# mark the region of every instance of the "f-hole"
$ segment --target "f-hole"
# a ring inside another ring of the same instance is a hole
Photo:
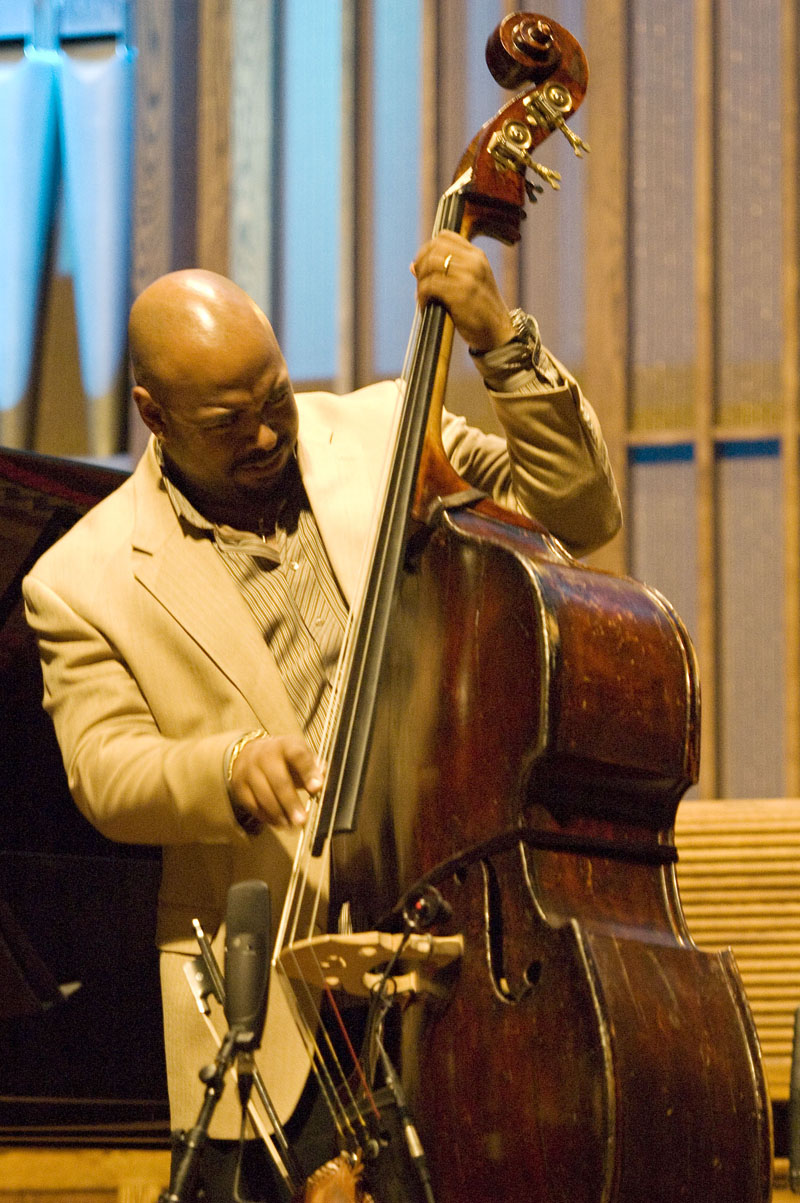
[[[523,987],[514,990],[508,982],[504,954],[505,940],[502,897],[498,876],[490,860],[481,860],[484,895],[484,929],[487,965],[493,989],[499,1000],[511,1004],[518,1004],[537,983],[541,972],[541,964],[536,960],[525,970]]]

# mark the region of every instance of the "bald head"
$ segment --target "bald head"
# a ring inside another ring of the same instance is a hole
[[[298,435],[298,414],[286,364],[268,320],[247,294],[230,280],[209,271],[191,269],[163,275],[142,292],[132,307],[129,325],[130,350],[135,380],[133,396],[143,420],[158,441],[171,478],[209,520],[225,522],[241,529],[257,529],[278,510]]]
[[[235,375],[240,361],[249,357],[255,348],[263,347],[265,338],[274,342],[274,334],[264,314],[246,293],[229,279],[215,273],[199,269],[188,269],[167,274],[157,279],[140,294],[132,306],[129,323],[129,345],[135,382],[164,404],[176,389],[217,382]]]

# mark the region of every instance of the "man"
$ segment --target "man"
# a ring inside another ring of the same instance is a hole
[[[153,437],[133,475],[42,557],[23,585],[28,616],[40,642],[47,709],[52,714],[75,800],[87,818],[111,839],[163,845],[163,873],[157,922],[172,1125],[177,1130],[193,1126],[204,1094],[197,1074],[215,1050],[188,988],[182,967],[197,951],[191,920],[197,917],[220,951],[227,890],[237,879],[264,878],[279,914],[307,796],[319,788],[323,770],[315,755],[348,604],[352,602],[395,403],[396,385],[383,382],[342,399],[323,392],[294,396],[284,360],[266,317],[239,288],[213,273],[183,270],[155,281],[133,304],[129,332],[136,404]],[[507,440],[485,435],[446,413],[443,425],[444,447],[461,476],[508,506],[530,512],[578,555],[610,538],[619,525],[619,504],[597,422],[573,378],[542,349],[534,321],[508,311],[483,253],[457,234],[443,233],[422,247],[413,267],[420,305],[435,297],[445,303],[484,377]],[[293,1113],[306,1077],[306,1061],[280,989],[272,992],[260,1066],[282,1119]],[[225,1092],[210,1135],[234,1140],[240,1128],[235,1091]]]

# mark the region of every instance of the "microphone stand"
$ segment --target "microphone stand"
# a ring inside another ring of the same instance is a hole
[[[270,1097],[259,1069],[255,1066],[252,1073],[252,1083],[269,1119],[276,1148],[273,1150],[265,1140],[278,1170],[291,1193],[296,1193],[303,1184],[305,1177],[289,1143],[285,1131]],[[224,978],[211,945],[199,921],[195,918],[193,924],[209,984],[206,992],[213,994],[219,1004],[224,1007],[226,999],[226,994]],[[198,1005],[202,1013],[207,1014],[207,1004],[203,1007],[200,1001],[200,990],[192,984],[193,990],[198,998]]]
[[[224,1078],[236,1054],[239,1032],[233,1029],[228,1031],[213,1062],[200,1070],[199,1078],[206,1086],[205,1096],[195,1125],[186,1136],[184,1153],[168,1191],[159,1195],[159,1203],[182,1203],[191,1197],[198,1169],[198,1157],[206,1141],[211,1119],[224,1089]]]
[[[304,1179],[254,1061],[254,1050],[259,1046],[266,1013],[269,975],[268,943],[269,921],[269,892],[264,882],[254,880],[235,884],[229,889],[226,913],[226,974],[230,971],[232,978],[228,988],[210,944],[197,918],[192,923],[203,956],[185,967],[186,976],[201,1012],[218,1044],[218,1051],[213,1063],[201,1069],[199,1076],[207,1088],[196,1124],[184,1137],[185,1149],[168,1191],[159,1196],[159,1203],[182,1203],[191,1198],[198,1172],[198,1159],[206,1141],[212,1116],[223,1091],[225,1075],[238,1055],[238,1087],[244,1125],[251,1089],[254,1084],[273,1126],[273,1135],[281,1149],[274,1148],[256,1112],[251,1115],[255,1128],[262,1136],[289,1191],[294,1194]],[[229,1024],[227,1033],[221,1041],[209,1017],[208,995],[213,994],[223,1007]],[[233,933],[233,945],[229,951],[228,939]]]

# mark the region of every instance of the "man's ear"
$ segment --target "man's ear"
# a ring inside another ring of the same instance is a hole
[[[135,385],[132,391],[132,396],[142,419],[149,430],[158,438],[163,436],[165,429],[165,424],[163,410],[159,404],[143,386]]]

